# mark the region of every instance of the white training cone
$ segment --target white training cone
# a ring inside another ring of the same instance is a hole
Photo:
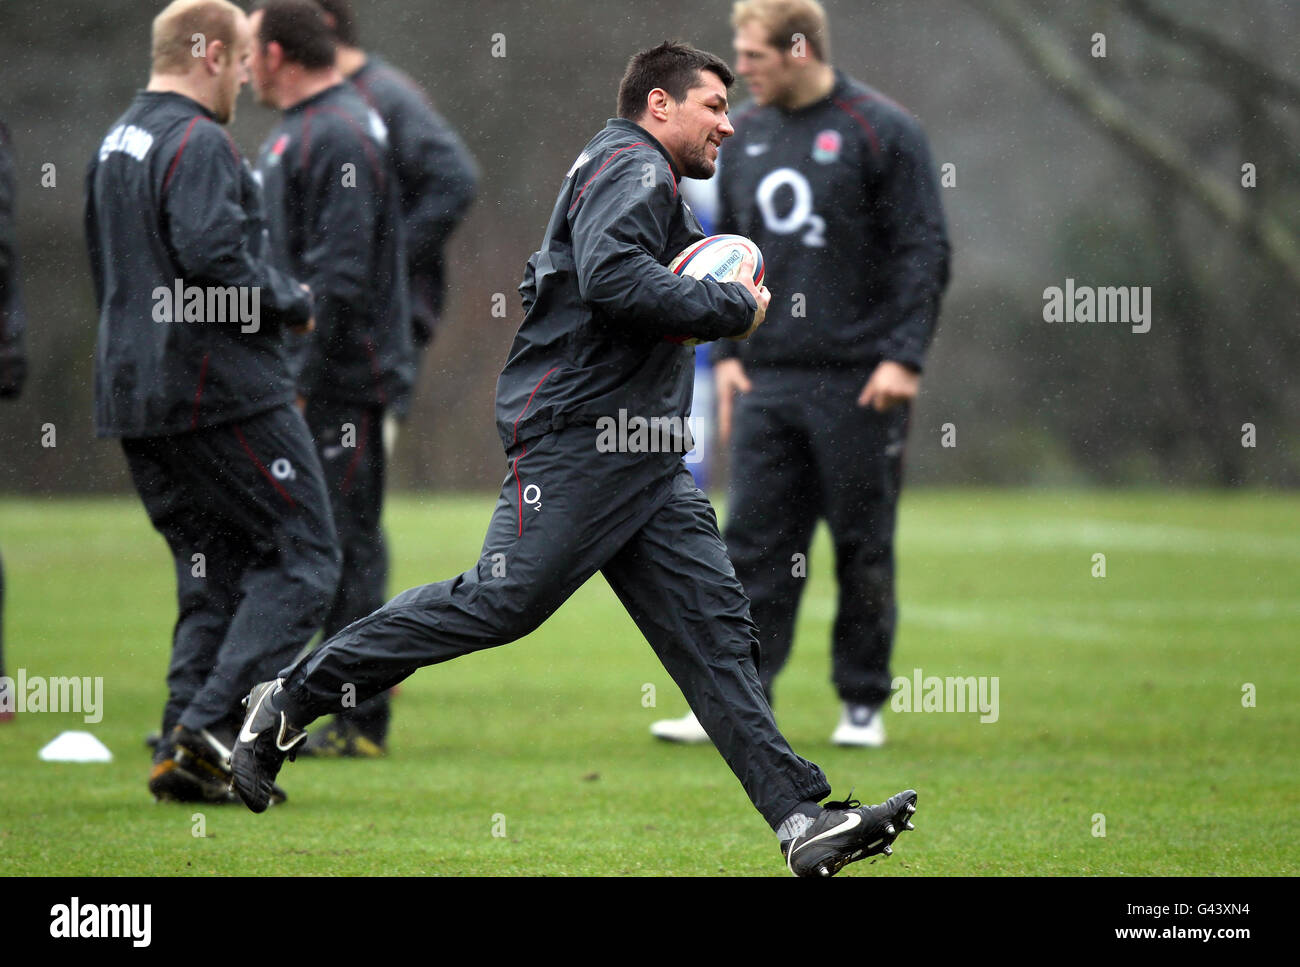
[[[109,749],[91,733],[83,731],[68,731],[62,733],[40,750],[39,757],[45,761],[76,762],[112,762],[112,755]]]

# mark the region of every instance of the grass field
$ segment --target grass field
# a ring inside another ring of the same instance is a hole
[[[853,865],[844,876],[1294,874],[1300,864],[1300,659],[1300,498],[1283,495],[911,491],[904,500],[899,532],[901,616],[894,674],[998,677],[998,720],[981,725],[978,713],[892,713],[886,749],[838,750],[827,741],[838,714],[827,660],[834,591],[825,533],[812,554],[794,659],[778,686],[777,716],[795,749],[822,765],[837,790],[872,802],[909,785],[920,791],[917,825],[890,860]],[[157,725],[173,611],[170,559],[135,500],[0,500],[0,544],[7,578],[6,663],[33,676],[104,676],[104,720],[85,726],[79,714],[28,714],[0,727],[0,845],[6,874],[490,874],[783,875],[774,838],[713,749],[657,745],[646,732],[651,720],[684,712],[682,699],[600,578],[588,584],[542,629],[519,643],[416,673],[396,700],[391,754],[384,762],[299,761],[281,774],[291,801],[258,817],[241,808],[153,804],[145,787],[149,757],[141,739]],[[489,497],[394,497],[387,512],[395,589],[452,576],[474,561],[492,501]],[[112,764],[51,764],[38,761],[37,749],[65,729],[93,730],[115,753]],[[1106,577],[1092,577],[1096,553],[1106,555]],[[645,684],[654,684],[658,707],[644,708]],[[1243,707],[1244,684],[1255,686],[1255,707]],[[199,811],[207,836],[194,836]]]

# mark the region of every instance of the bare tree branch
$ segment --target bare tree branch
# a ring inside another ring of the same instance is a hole
[[[967,0],[991,19],[1018,51],[1047,78],[1065,99],[1092,118],[1122,150],[1151,166],[1177,186],[1206,211],[1259,250],[1281,270],[1284,280],[1300,292],[1300,239],[1272,214],[1248,206],[1242,192],[1209,177],[1184,159],[1195,155],[1175,139],[1159,131],[1154,123],[1094,82],[1077,59],[1041,26],[1019,0]]]
[[[1262,96],[1300,105],[1300,82],[1276,73],[1211,33],[1194,26],[1180,22],[1167,12],[1154,6],[1147,0],[1119,0],[1121,7],[1153,31],[1181,46],[1198,52],[1220,71],[1234,77],[1237,82]]]

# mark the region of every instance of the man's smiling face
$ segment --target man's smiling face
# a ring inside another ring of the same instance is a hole
[[[670,149],[684,176],[699,179],[711,178],[715,172],[719,149],[723,140],[735,133],[727,117],[728,103],[726,86],[718,75],[707,69],[699,72],[697,85],[689,89],[682,102],[675,102],[673,119],[674,143]]]

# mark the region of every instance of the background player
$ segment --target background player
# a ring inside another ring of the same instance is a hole
[[[831,66],[826,16],[816,0],[744,0],[733,7],[737,68],[754,101],[737,112],[736,133],[721,162],[719,232],[737,232],[756,241],[785,289],[764,329],[744,345],[720,340],[713,348],[720,437],[729,436],[736,393],[731,488],[726,541],[760,635],[763,686],[768,690],[789,656],[809,545],[818,517],[828,521],[834,547],[839,596],[832,638],[832,679],[844,707],[831,740],[841,745],[880,746],[886,737],[880,711],[890,692],[890,662],[895,626],[893,537],[909,412],[948,276],[948,245],[933,166],[922,128],[904,108]],[[654,735],[675,741],[708,741],[694,716],[654,723]]]
[[[232,119],[251,47],[248,19],[227,0],[176,0],[154,18],[150,83],[109,130],[89,168],[86,186],[86,232],[99,312],[95,391],[97,432],[120,437],[133,480],[155,529],[165,538],[174,557],[179,607],[168,679],[169,695],[148,787],[160,799],[221,801],[229,798],[229,751],[243,691],[303,648],[322,620],[339,577],[338,549],[318,460],[306,424],[295,410],[282,330],[311,328],[311,304],[307,289],[266,262],[259,194],[251,171],[223,127]]]
[[[877,807],[816,803],[830,791],[820,768],[794,754],[776,727],[754,668],[755,639],[744,594],[728,561],[712,509],[681,461],[689,435],[678,434],[678,453],[602,451],[595,423],[620,411],[685,420],[691,392],[693,353],[671,337],[748,337],[761,322],[770,294],[752,282],[720,284],[676,276],[665,265],[703,232],[680,197],[679,178],[712,176],[719,144],[732,133],[726,111],[731,72],[718,58],[684,45],[665,44],[633,57],[619,90],[619,115],[584,147],[563,182],[540,249],[529,259],[521,289],[526,313],[497,386],[497,425],[510,464],[477,566],[452,579],[408,590],[252,692],[234,756],[235,787],[254,812],[265,809],[269,783],[306,734],[300,728],[337,707],[351,685],[361,699],[386,689],[421,667],[518,639],[534,630],[599,569],[708,728],[718,748],[784,847],[792,870],[804,875],[831,875],[849,861],[883,851],[907,825],[917,797],[910,790]]]
[[[459,137],[431,105],[425,92],[409,77],[378,56],[359,47],[357,24],[350,0],[319,0],[336,43],[335,65],[380,116],[387,131],[390,157],[400,188],[403,224],[405,229],[415,376],[419,376],[421,355],[433,339],[442,315],[445,296],[445,245],[473,200],[478,179],[477,165]],[[341,712],[327,727],[313,731],[302,754],[357,757],[373,756],[384,751],[390,718],[389,693],[385,692],[354,708]],[[383,437],[386,455],[391,459],[399,422],[408,415],[411,394],[406,392],[393,401],[385,416]],[[387,548],[380,552],[386,575]],[[386,599],[386,578],[380,587]]]
[[[281,269],[309,282],[315,299],[317,329],[297,345],[294,363],[298,394],[323,467],[343,554],[342,577],[322,630],[326,638],[381,606],[386,599],[387,555],[381,527],[386,462],[381,432],[387,409],[411,390],[414,368],[400,191],[389,156],[385,125],[336,68],[334,42],[321,8],[311,0],[267,0],[249,18],[256,38],[250,67],[258,100],[283,112],[282,120],[263,143],[258,162],[270,231],[272,258]]]

